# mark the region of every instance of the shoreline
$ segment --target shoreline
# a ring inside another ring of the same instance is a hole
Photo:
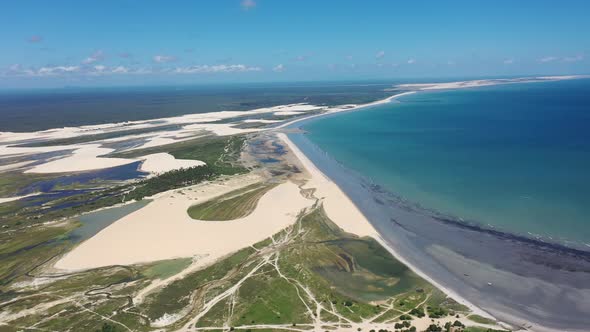
[[[324,173],[289,139],[288,135],[279,132],[277,136],[284,142],[310,174],[312,184],[305,184],[309,187],[316,185],[319,177],[337,188],[338,195],[342,195],[344,199],[341,198],[339,203],[346,205],[350,205],[344,207],[340,204],[339,208],[349,209],[353,210],[362,217],[361,223],[370,224],[371,232],[367,233],[351,231],[351,225],[339,216],[334,216],[327,208],[327,213],[331,220],[344,230],[355,234],[359,236],[369,236],[373,238],[391,254],[396,259],[405,265],[418,275],[459,303],[464,305],[470,309],[475,314],[488,318],[495,319],[492,315],[472,303],[455,292],[441,285],[435,280],[410,263],[390,246],[373,226],[367,217],[361,212],[353,201],[342,190],[341,188]]]
[[[379,222],[375,224],[373,218],[368,217],[366,212],[372,208],[362,200],[370,200],[370,198],[364,197],[350,197],[352,185],[346,181],[352,182],[356,179],[346,179],[347,174],[341,175],[338,179],[333,179],[329,169],[327,174],[324,168],[316,163],[316,160],[311,161],[313,155],[317,159],[317,155],[321,155],[322,160],[330,158],[326,152],[322,151],[319,147],[315,146],[316,150],[311,153],[303,148],[301,141],[305,140],[309,141],[303,145],[312,145],[301,130],[294,132],[285,132],[299,139],[294,141],[284,133],[278,135],[283,135],[286,140],[281,137],[290,148],[297,151],[296,155],[300,160],[305,159],[324,177],[330,181],[336,183],[343,195],[358,208],[364,215],[365,219],[371,223],[374,229],[378,229],[376,240],[388,250],[392,255],[405,264],[411,269],[451,297],[455,298],[459,302],[464,301],[471,304],[470,309],[480,310],[486,314],[477,313],[483,316],[492,317],[501,321],[508,322],[513,326],[526,326],[530,328],[534,331],[564,331],[563,326],[567,326],[564,330],[573,331],[584,331],[584,319],[578,319],[570,325],[568,319],[572,318],[574,314],[567,316],[563,313],[568,311],[565,307],[572,308],[575,304],[569,303],[562,309],[551,311],[551,309],[555,309],[555,305],[546,305],[542,308],[533,309],[529,310],[525,308],[516,309],[518,305],[522,306],[527,304],[535,307],[534,299],[522,294],[521,301],[513,300],[502,302],[501,296],[510,297],[510,285],[495,294],[495,299],[489,299],[490,304],[489,308],[482,309],[481,304],[488,305],[487,299],[482,301],[483,296],[487,295],[491,291],[482,288],[478,289],[475,286],[457,278],[449,284],[449,277],[453,274],[448,269],[456,268],[461,261],[466,262],[464,267],[469,265],[472,269],[476,269],[475,273],[483,270],[484,276],[487,273],[497,280],[504,282],[514,280],[516,285],[519,282],[530,282],[531,284],[524,288],[531,288],[533,284],[539,287],[545,287],[550,290],[544,290],[537,300],[542,301],[551,301],[551,296],[560,290],[564,292],[563,297],[573,296],[577,290],[582,291],[580,298],[587,298],[586,290],[582,281],[572,277],[567,273],[572,271],[553,270],[551,264],[562,264],[561,259],[565,261],[563,266],[567,269],[572,267],[577,268],[581,265],[583,269],[587,259],[583,259],[583,262],[578,262],[574,256],[581,253],[578,250],[557,244],[547,243],[540,241],[519,241],[519,237],[500,234],[501,236],[487,232],[480,232],[472,227],[464,227],[461,229],[451,222],[447,222],[447,228],[456,233],[454,239],[459,242],[465,234],[469,234],[478,233],[480,237],[490,237],[495,239],[505,237],[495,242],[500,244],[505,243],[512,243],[504,252],[500,250],[494,261],[499,262],[503,254],[512,255],[519,250],[525,250],[526,259],[543,252],[547,252],[547,265],[545,271],[540,267],[534,266],[531,273],[520,275],[518,269],[513,270],[513,264],[518,261],[514,259],[507,264],[509,269],[506,275],[500,275],[505,271],[499,268],[497,270],[495,264],[488,266],[489,261],[473,261],[469,262],[469,256],[459,254],[452,258],[453,250],[447,252],[439,253],[433,251],[444,247],[437,247],[436,242],[431,252],[425,253],[423,256],[429,255],[429,259],[439,266],[430,269],[430,273],[424,271],[419,267],[412,263],[410,259],[405,258],[408,253],[415,261],[417,255],[413,252],[402,249],[407,249],[411,247],[401,248],[408,243],[397,244],[390,242],[391,241],[401,240],[403,242],[409,240],[389,236],[390,241],[385,238],[388,233],[383,233],[383,229],[379,229]],[[379,101],[365,105],[361,105],[338,112],[328,112],[321,114],[296,119],[276,128],[279,129],[300,129],[303,122],[315,119],[321,116],[326,116],[349,111],[355,111],[375,105],[383,104],[393,100],[406,94],[407,93],[400,93]],[[465,290],[461,289],[461,294],[467,294],[472,293],[470,297],[478,300],[479,304],[473,304],[464,297],[449,288],[460,289],[462,284],[475,289]],[[441,283],[429,276],[438,276],[437,272],[431,273],[438,268],[441,272],[444,268],[447,275],[441,277],[443,281],[446,278],[444,287]],[[369,197],[375,197],[369,189],[360,187],[370,186],[370,183],[357,185],[362,192],[368,191]],[[414,237],[421,235],[415,232],[415,229],[401,229],[402,232],[412,233]],[[588,309],[583,304],[577,311],[583,313]],[[541,279],[535,281],[535,273],[539,273]],[[572,278],[572,287],[566,282]],[[553,273],[555,273],[555,283],[552,284]],[[488,281],[487,286],[492,289],[492,283]],[[340,186],[344,182],[348,190]],[[393,217],[388,222],[397,222]],[[561,304],[566,303],[564,299],[560,299]],[[585,258],[587,252],[581,252]],[[491,315],[487,310],[493,309]],[[517,273],[511,276],[507,275],[510,273]],[[565,315],[559,318],[560,313]],[[345,168],[342,164],[337,166]],[[383,213],[379,216],[386,217]],[[408,91],[413,94],[416,91]],[[373,208],[377,205],[373,203]],[[436,262],[438,258],[441,262]],[[543,310],[548,308],[548,312]],[[538,313],[533,311],[538,309]],[[493,286],[496,287],[494,280]],[[572,257],[563,257],[568,255]],[[582,288],[578,288],[581,284]],[[456,228],[460,230],[453,230]],[[484,257],[488,259],[491,257]]]

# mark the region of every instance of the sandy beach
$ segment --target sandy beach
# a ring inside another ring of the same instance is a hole
[[[576,75],[564,75],[560,76],[544,76],[528,78],[500,79],[491,79],[475,80],[439,83],[417,83],[396,85],[397,88],[416,90],[435,90],[456,89],[471,88],[505,84],[530,83],[536,82],[551,81],[566,80],[583,78],[586,76]]]

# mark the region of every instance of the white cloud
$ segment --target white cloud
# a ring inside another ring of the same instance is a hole
[[[538,60],[541,63],[546,63],[551,62],[557,60],[558,60],[558,58],[553,56],[548,56],[544,57]]]
[[[514,59],[512,58],[508,58],[504,60],[503,63],[503,64],[510,65],[508,64],[512,64],[514,63]]]
[[[129,68],[123,66],[119,66],[112,69],[112,73],[119,74],[124,74],[129,72]]]
[[[236,64],[232,65],[200,65],[185,67],[179,67],[174,70],[175,73],[185,74],[204,73],[217,73],[240,72],[246,72],[259,71],[263,70],[259,67],[252,67],[241,64]]]
[[[78,72],[81,68],[78,66],[56,66],[54,67],[43,67],[36,71],[32,71],[30,72],[34,75],[42,76],[53,75]]]
[[[217,65],[202,65],[183,67],[172,67],[156,68],[156,70],[149,68],[132,68],[120,65],[111,67],[103,65],[85,66],[46,66],[38,69],[34,68],[25,68],[19,64],[13,64],[0,73],[0,75],[4,75],[30,77],[63,76],[67,75],[90,76],[121,75],[144,75],[156,73],[161,74],[186,74],[209,73],[225,73],[252,72],[263,71],[260,67],[237,64],[227,65],[223,64]],[[286,68],[281,64],[273,68],[274,71],[282,71]]]
[[[407,62],[408,64],[412,64],[416,63],[416,60],[412,58],[408,59]]]
[[[256,2],[253,0],[244,0],[242,1],[241,2],[241,6],[246,10],[248,10],[252,8],[256,7]]]
[[[282,64],[278,64],[277,66],[273,67],[272,71],[273,70],[275,72],[283,72],[285,70],[285,66]]]
[[[353,60],[353,56],[352,55],[348,55],[344,58],[346,58],[346,60],[352,61]]]
[[[380,59],[384,57],[385,55],[385,51],[382,50],[382,51],[377,52],[375,56],[375,58]]]
[[[563,61],[568,62],[575,62],[580,61],[584,59],[584,56],[582,55],[577,55],[575,56],[565,57],[564,56]]]
[[[104,59],[104,55],[102,51],[101,50],[97,50],[99,51],[96,51],[91,55],[82,61],[83,64],[91,64],[100,61]]]
[[[164,55],[156,55],[153,57],[153,61],[159,63],[165,63],[172,62],[177,60],[176,57],[172,56]]]
[[[551,56],[547,56],[539,59],[538,62],[541,63],[547,63],[556,61],[569,62],[575,62],[580,61],[584,59],[584,55],[577,55],[573,56],[559,57]]]

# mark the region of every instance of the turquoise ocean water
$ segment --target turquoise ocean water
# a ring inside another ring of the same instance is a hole
[[[590,79],[568,81],[503,85],[472,89],[418,93],[403,97],[397,102],[378,106],[366,110],[321,118],[304,125],[308,138],[340,163],[358,172],[407,200],[423,207],[447,214],[463,220],[523,235],[589,248],[590,238]]]

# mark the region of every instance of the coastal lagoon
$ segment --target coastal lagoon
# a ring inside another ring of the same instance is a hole
[[[400,98],[399,102],[376,106],[360,111],[312,119],[295,124],[307,132],[290,135],[291,140],[356,203],[390,246],[412,266],[433,278],[439,285],[454,292],[502,320],[517,326],[524,324],[539,331],[568,330],[586,331],[590,323],[590,254],[587,245],[588,224],[584,216],[588,198],[588,133],[584,131],[590,87],[589,80],[509,85],[455,91],[423,92]]]

